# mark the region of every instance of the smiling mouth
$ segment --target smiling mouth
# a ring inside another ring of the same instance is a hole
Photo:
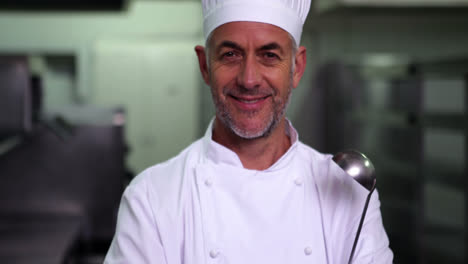
[[[259,97],[237,97],[233,95],[230,95],[232,98],[240,102],[247,104],[254,104],[263,100],[267,99],[269,96],[270,95]]]

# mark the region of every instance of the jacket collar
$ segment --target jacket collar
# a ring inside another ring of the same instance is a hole
[[[221,165],[221,164],[241,168],[243,168],[243,166],[240,159],[236,153],[230,149],[216,142],[212,138],[212,131],[213,129],[214,117],[210,122],[203,138],[203,156],[204,162],[209,163]],[[296,152],[297,146],[299,142],[298,138],[298,134],[288,119],[286,124],[287,125],[286,132],[289,137],[291,141],[291,145],[287,152],[277,161],[274,164],[264,171],[265,172],[275,171],[286,167],[292,160]]]

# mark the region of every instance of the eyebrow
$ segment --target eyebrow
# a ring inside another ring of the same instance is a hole
[[[227,40],[222,42],[217,46],[216,50],[217,54],[223,48],[231,48],[239,50],[244,50],[236,43],[231,41],[227,41]]]
[[[281,53],[283,50],[279,44],[275,42],[273,42],[262,46],[259,50],[279,50]]]
[[[231,48],[243,51],[243,48],[235,42],[226,40],[226,41],[221,42],[216,49],[218,53],[222,48]],[[272,50],[278,50],[282,53],[283,53],[283,49],[282,48],[279,44],[275,42],[272,42],[262,46],[258,49],[259,51]]]

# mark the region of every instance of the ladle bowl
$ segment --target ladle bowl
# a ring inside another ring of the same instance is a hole
[[[339,166],[359,183],[368,190],[371,191],[375,185],[376,179],[375,169],[372,163],[369,158],[360,152],[355,150],[348,150],[337,153],[333,157],[333,159]]]

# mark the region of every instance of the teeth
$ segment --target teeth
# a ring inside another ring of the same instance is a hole
[[[251,100],[246,100],[240,99],[238,100],[244,103],[252,104],[257,102],[261,99]]]

